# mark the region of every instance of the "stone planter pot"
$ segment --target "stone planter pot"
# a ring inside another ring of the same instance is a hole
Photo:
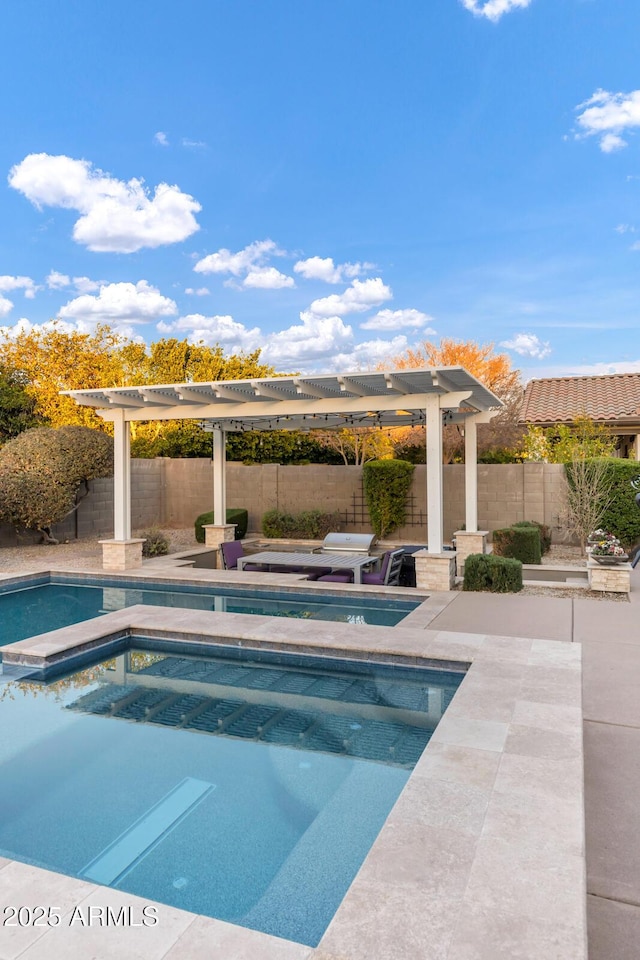
[[[607,555],[600,556],[592,553],[591,555],[593,560],[602,565],[607,566],[613,566],[622,564],[628,562],[628,555],[625,554],[620,556],[605,556]]]

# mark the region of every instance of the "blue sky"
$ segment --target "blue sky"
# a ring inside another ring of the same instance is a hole
[[[636,0],[194,0],[108,0],[22,0],[3,9],[0,121],[0,323],[11,329],[58,320],[70,329],[90,330],[100,320],[147,342],[168,335],[222,344],[226,350],[263,348],[263,357],[283,372],[366,368],[426,339],[443,336],[496,342],[528,376],[640,370],[640,68],[637,54],[640,8]]]

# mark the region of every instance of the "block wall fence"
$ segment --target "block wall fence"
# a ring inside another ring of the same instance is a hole
[[[274,508],[293,513],[313,509],[340,513],[342,530],[368,532],[370,525],[362,488],[362,468],[353,466],[314,465],[296,466],[262,465],[248,466],[235,462],[227,462],[227,502],[229,507],[243,507],[249,510],[249,532],[260,532],[262,513]],[[504,465],[478,465],[478,498],[479,528],[491,530],[525,519],[542,521],[551,527],[555,542],[568,542],[570,538],[561,520],[563,496],[566,485],[564,466],[553,464],[508,464]],[[212,509],[213,471],[210,459],[176,459],[132,460],[132,527],[135,532],[152,526],[189,527],[199,514]],[[80,503],[77,513],[53,529],[57,538],[66,539],[113,535],[113,480],[91,482],[89,495]],[[393,536],[406,542],[426,542],[426,466],[417,464],[409,497],[407,524]],[[444,465],[444,533],[447,540],[464,525],[464,464]],[[19,540],[12,527],[0,527],[0,545],[14,545]],[[20,541],[37,538],[21,534]]]

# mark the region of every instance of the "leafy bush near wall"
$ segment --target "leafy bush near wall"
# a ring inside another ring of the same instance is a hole
[[[282,513],[276,510],[269,510],[262,517],[262,532],[265,537],[277,539],[322,539],[330,532],[340,530],[340,515],[336,513],[327,513],[317,510],[304,511],[295,515]]]
[[[396,459],[371,461],[364,464],[363,469],[364,490],[373,530],[379,538],[384,538],[406,523],[406,505],[415,467],[413,463]]]
[[[142,547],[142,555],[147,558],[167,555],[169,552],[169,541],[165,535],[157,527],[153,527],[141,534],[145,541]]]
[[[506,528],[498,529],[493,531],[493,551],[496,556],[515,559],[527,564],[541,564],[541,537],[537,526],[513,526]]]
[[[480,591],[501,593],[514,592],[519,592],[523,587],[522,570],[522,563],[516,559],[487,554],[471,554],[466,559],[463,586],[463,591]]]
[[[521,521],[513,524],[512,526],[518,528],[537,528],[539,532],[541,545],[541,553],[543,555],[549,552],[551,546],[552,538],[551,528],[546,524],[535,521]]]
[[[239,508],[229,508],[226,512],[226,524],[236,524],[235,539],[240,540],[246,536],[248,524],[248,510]],[[205,532],[203,526],[214,523],[214,512],[210,511],[199,516],[195,522],[195,536],[198,543],[205,543]]]
[[[640,511],[635,501],[635,491],[631,486],[631,480],[640,476],[640,462],[615,458],[609,458],[607,462],[607,470],[606,475],[610,485],[608,495],[610,502],[601,519],[600,526],[617,536],[625,547],[631,547],[640,541]],[[566,465],[568,481],[571,482],[570,470],[571,464]]]

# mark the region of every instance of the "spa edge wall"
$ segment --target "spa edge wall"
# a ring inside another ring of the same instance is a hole
[[[362,468],[313,464],[301,466],[258,465],[250,466],[231,461],[227,465],[227,501],[229,506],[249,509],[249,532],[259,532],[264,511],[274,508],[293,513],[313,509],[340,513],[342,530],[365,533],[370,527],[362,486]],[[561,519],[563,494],[566,483],[563,466],[551,464],[508,464],[504,465],[478,465],[479,528],[492,530],[523,519],[543,521],[551,526],[555,541],[567,541],[569,537]],[[161,459],[132,461],[132,521],[134,530],[140,531],[154,525],[189,527],[200,513],[212,509],[212,465],[209,459]],[[113,483],[110,479],[92,482],[89,495],[80,503],[77,513],[55,527],[54,531],[60,539],[113,535]],[[426,467],[418,464],[415,470],[408,506],[407,524],[393,536],[400,540],[419,543],[426,539]],[[444,465],[444,512],[445,540],[464,525],[464,465]],[[36,534],[17,535],[13,527],[0,527],[0,546],[38,540]]]

